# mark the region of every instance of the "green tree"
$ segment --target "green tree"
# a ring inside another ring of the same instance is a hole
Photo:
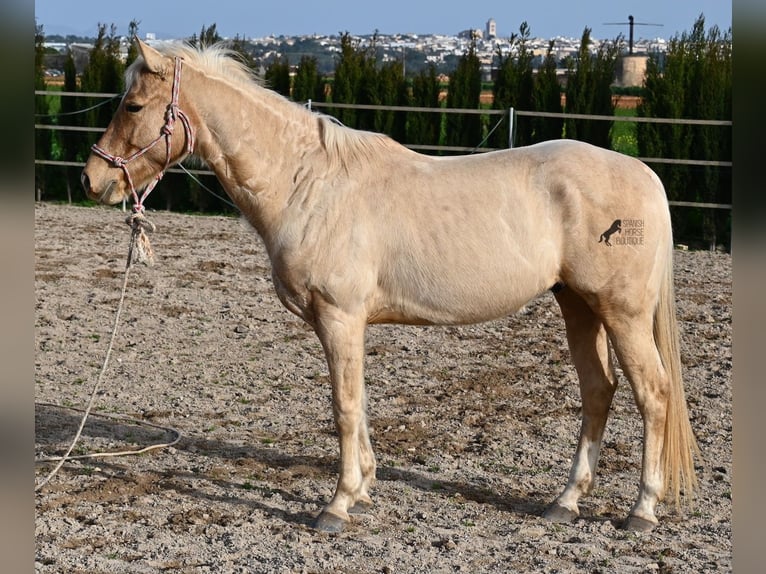
[[[239,59],[249,68],[253,70],[257,68],[257,64],[250,51],[248,48],[248,42],[237,34],[228,44],[228,48],[236,53]]]
[[[125,87],[124,82],[125,66],[120,53],[120,39],[116,32],[116,26],[111,23],[109,35],[106,37],[105,48],[105,59],[100,82],[100,91],[107,93],[122,93]],[[119,99],[115,99],[109,104],[100,107],[98,119],[100,125],[104,126],[108,125],[119,106]]]
[[[403,64],[399,61],[392,61],[383,65],[377,74],[378,82],[377,91],[379,104],[387,106],[405,106],[410,104],[409,92],[404,77]],[[406,135],[407,113],[400,111],[382,110],[377,113],[375,130],[384,133],[401,142],[406,142]]]
[[[358,80],[352,102],[364,105],[381,105],[380,90],[380,80],[376,61],[377,32],[376,30],[368,47],[358,47],[355,56],[357,60],[359,69]],[[375,131],[378,127],[380,114],[380,110],[359,109],[356,114],[356,129]]]
[[[128,37],[130,42],[125,63],[126,67],[130,65],[139,55],[138,49],[136,44],[136,40],[138,37],[138,30],[140,23],[140,21],[133,19],[129,24]]]
[[[45,49],[44,45],[45,37],[42,25],[37,25],[35,31],[35,59],[34,90],[47,90],[45,79],[45,65],[44,61]],[[46,129],[36,129],[35,134],[35,159],[49,159],[52,151],[52,144],[51,131]],[[50,124],[48,98],[43,95],[35,95],[35,123]],[[45,166],[35,164],[35,190],[37,199],[41,199],[45,193],[47,185],[46,177],[50,171]]]
[[[198,41],[193,35],[192,40],[193,45],[198,45],[202,47],[210,46],[219,42],[223,39],[217,32],[217,24],[213,23],[208,27],[202,26]]]
[[[339,58],[336,63],[331,95],[332,103],[355,103],[356,91],[361,73],[357,51],[358,43],[353,40],[348,32],[341,35]],[[352,109],[339,109],[331,108],[329,112],[344,124],[352,127],[356,125],[356,111]]]
[[[81,88],[83,92],[106,93],[121,93],[124,88],[124,65],[120,58],[119,47],[119,39],[116,34],[116,28],[113,23],[107,36],[105,24],[98,24],[98,34],[91,51],[89,61],[82,73],[81,80]],[[106,127],[109,123],[119,105],[119,100],[115,99],[105,104],[103,98],[95,98],[89,97],[85,99],[83,108],[94,108],[85,114],[88,120],[88,125],[98,127]]]
[[[497,76],[493,85],[493,109],[507,110],[511,107],[522,110],[534,110],[534,83],[532,62],[534,55],[528,45],[530,30],[527,22],[522,22],[519,29],[519,34],[512,34],[510,41],[510,51],[506,56],[498,49],[497,55],[498,65]],[[532,143],[533,127],[532,118],[526,117],[519,117],[515,119],[513,145],[523,146]],[[494,147],[508,147],[510,122],[505,120],[492,133],[490,137],[490,145]]]
[[[706,31],[704,18],[701,14],[694,24],[692,30],[673,37],[669,42],[662,67],[658,58],[651,58],[647,64],[644,95],[637,110],[638,116],[647,117],[731,120],[732,66],[732,31],[723,32],[715,26]],[[731,128],[727,127],[650,123],[639,123],[637,127],[638,153],[644,157],[731,161]],[[731,170],[715,166],[698,166],[655,164],[654,168],[662,179],[670,200],[720,203],[731,203]],[[719,243],[728,245],[730,241],[730,214],[723,210],[684,208],[671,208],[675,235],[680,241],[712,247]]]
[[[622,42],[621,35],[613,42],[602,42],[595,54],[591,54],[590,46],[592,42],[590,37],[591,29],[586,27],[581,38],[581,43],[576,58],[568,60],[568,74],[565,112],[575,114],[614,115],[614,104],[612,100],[611,85],[614,79]],[[591,143],[598,146],[607,148],[611,147],[610,133],[613,122],[600,120],[566,119],[565,124],[566,137]]]
[[[334,80],[332,88],[332,102],[338,103],[361,104],[377,104],[377,76],[374,51],[375,39],[371,46],[362,47],[360,41],[353,39],[347,31],[341,37],[340,54],[336,64]],[[374,129],[375,121],[375,113],[369,110],[341,109],[331,109],[331,113],[337,117],[344,125],[361,129]]]
[[[538,71],[534,88],[534,111],[562,113],[561,99],[561,91],[556,72],[557,65],[553,52],[555,40],[550,40],[545,57]],[[561,138],[564,122],[562,118],[552,117],[534,117],[532,121],[533,127],[533,143]]]
[[[447,108],[479,109],[480,105],[481,83],[481,64],[476,52],[476,42],[472,39],[467,50],[459,59],[457,66],[450,79],[447,97]],[[482,123],[480,114],[447,114],[445,145],[471,147],[478,145],[482,139]]]
[[[91,135],[77,131],[64,130],[56,133],[60,143],[62,160],[69,162],[76,162],[85,161],[89,148]],[[82,98],[62,95],[60,110],[61,118],[65,124],[75,126],[87,126],[87,120],[84,113],[80,113]],[[71,48],[64,63],[64,92],[73,93],[78,92],[77,71]],[[71,202],[73,190],[79,186],[79,168],[65,167],[63,180],[65,185],[67,199]]]
[[[287,97],[290,97],[291,85],[289,60],[280,58],[273,61],[266,69],[264,77],[266,83],[269,88]]]
[[[413,112],[408,115],[408,129],[407,142],[411,144],[426,145],[440,145],[441,129],[443,114],[432,112]],[[430,108],[440,108],[440,86],[435,65],[431,64],[425,69],[420,71],[412,80],[412,105],[417,107]]]
[[[89,56],[88,62],[81,76],[81,87],[83,92],[100,92],[102,88],[102,79],[104,75],[104,70],[106,66],[106,25],[98,23],[98,32]],[[97,104],[97,100],[89,100],[87,103],[91,105]]]
[[[302,56],[298,65],[293,85],[293,99],[297,102],[306,102],[309,100],[320,101],[324,101],[324,83],[318,72],[317,59],[311,56]]]

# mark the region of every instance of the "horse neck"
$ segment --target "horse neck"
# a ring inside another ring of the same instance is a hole
[[[301,159],[320,146],[320,134],[316,119],[312,114],[275,93],[258,86],[240,86],[197,74],[200,86],[194,86],[195,100],[193,106],[197,124],[197,148],[194,152],[209,165],[231,198],[264,239],[273,234],[280,219],[280,213],[292,188],[294,174],[299,167]]]

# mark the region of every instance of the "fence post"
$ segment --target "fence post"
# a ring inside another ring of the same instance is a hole
[[[509,134],[508,147],[513,149],[514,133],[514,108],[510,106],[509,111]]]

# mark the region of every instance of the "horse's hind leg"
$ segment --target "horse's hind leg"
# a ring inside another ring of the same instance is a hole
[[[650,530],[658,523],[654,510],[657,502],[663,499],[665,487],[664,472],[661,459],[664,441],[670,386],[670,380],[663,366],[654,338],[651,316],[645,313],[611,320],[609,326],[610,337],[619,362],[632,387],[634,398],[643,419],[644,428],[643,439],[643,459],[639,495],[631,510],[624,527],[631,530]]]
[[[544,513],[545,518],[558,522],[569,522],[579,516],[578,501],[580,497],[589,493],[594,486],[596,470],[603,433],[617,382],[611,362],[606,332],[602,322],[579,295],[568,287],[555,294],[565,321],[569,347],[578,376],[582,400],[582,421],[579,439],[566,487]]]

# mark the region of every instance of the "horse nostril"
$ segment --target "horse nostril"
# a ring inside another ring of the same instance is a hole
[[[90,191],[90,183],[89,178],[85,172],[84,170],[81,175],[81,184],[86,193]]]

